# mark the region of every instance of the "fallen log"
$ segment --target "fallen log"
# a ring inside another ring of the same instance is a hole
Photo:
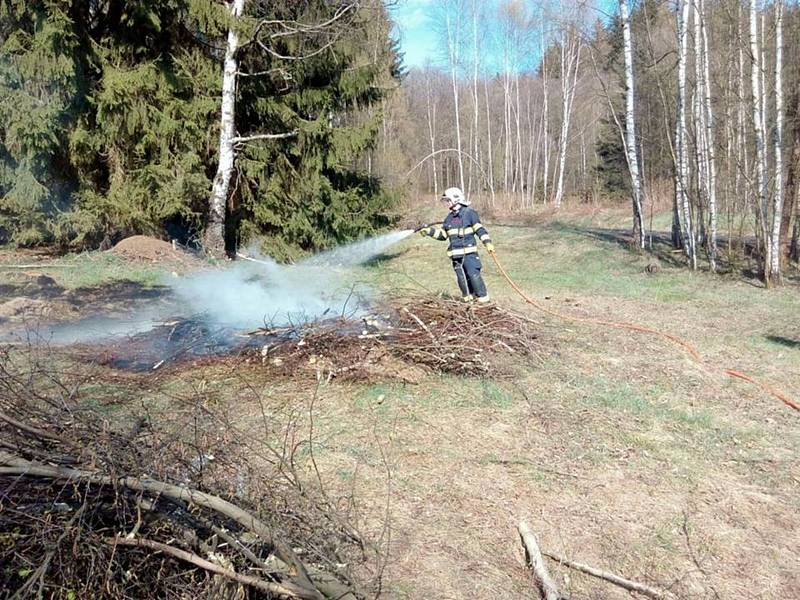
[[[544,600],[562,600],[563,596],[559,592],[555,583],[550,576],[547,570],[534,533],[530,527],[525,521],[521,521],[518,526],[518,530],[524,547],[526,551],[526,559],[534,574],[535,579]]]

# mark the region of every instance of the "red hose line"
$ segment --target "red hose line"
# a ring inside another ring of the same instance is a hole
[[[550,309],[534,300],[525,293],[508,274],[497,258],[496,253],[492,252],[490,255],[502,276],[524,301],[543,312],[564,320],[590,323],[603,326],[657,335],[681,347],[699,364],[706,364],[702,356],[696,348],[688,342],[673,334],[648,327],[624,322],[618,322],[566,314]],[[768,385],[759,381],[748,375],[732,369],[722,369],[724,373],[730,377],[746,381],[758,387],[800,413],[800,405],[784,394]]]

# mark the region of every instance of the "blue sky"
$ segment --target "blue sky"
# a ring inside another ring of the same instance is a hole
[[[427,60],[436,63],[437,55],[437,40],[432,21],[431,14],[435,0],[399,0],[397,6],[391,10],[396,27],[396,37],[400,40],[401,50],[404,54],[403,62],[407,69],[413,66],[423,66]]]
[[[444,57],[437,34],[436,13],[440,0],[397,0],[389,10],[395,25],[395,36],[400,42],[400,49],[403,54],[403,63],[406,69],[423,66],[428,62],[442,67]],[[521,0],[481,0],[481,5],[489,10],[484,15],[484,26],[488,26],[490,30],[499,25],[494,17],[498,14],[499,7],[508,4],[514,4],[536,12],[548,4],[547,0],[536,2]],[[610,15],[616,13],[616,0],[585,0],[580,3],[581,8],[579,12],[591,19],[599,18],[605,21]],[[491,63],[494,53],[490,44],[485,44],[483,48],[484,55],[482,60],[484,64]],[[532,57],[535,52],[533,47],[525,52]]]

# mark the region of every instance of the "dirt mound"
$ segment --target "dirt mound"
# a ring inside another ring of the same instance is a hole
[[[154,238],[142,235],[135,235],[122,240],[109,251],[128,260],[152,262],[193,260],[195,258],[177,246],[173,247],[171,243]]]

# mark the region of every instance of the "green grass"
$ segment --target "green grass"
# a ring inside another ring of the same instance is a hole
[[[432,410],[451,409],[476,409],[507,410],[515,404],[514,394],[498,382],[488,378],[474,378],[449,375],[428,378],[422,385],[412,386],[391,383],[371,385],[358,391],[355,396],[354,405],[361,409],[371,409],[380,415],[388,417],[393,415],[397,407],[412,405]]]
[[[140,283],[146,286],[155,286],[161,283],[166,275],[164,269],[157,266],[143,265],[128,262],[110,253],[93,252],[86,254],[70,254],[59,259],[56,263],[68,267],[54,272],[49,273],[60,285],[68,289],[87,287],[95,287],[118,281],[130,281]]]

